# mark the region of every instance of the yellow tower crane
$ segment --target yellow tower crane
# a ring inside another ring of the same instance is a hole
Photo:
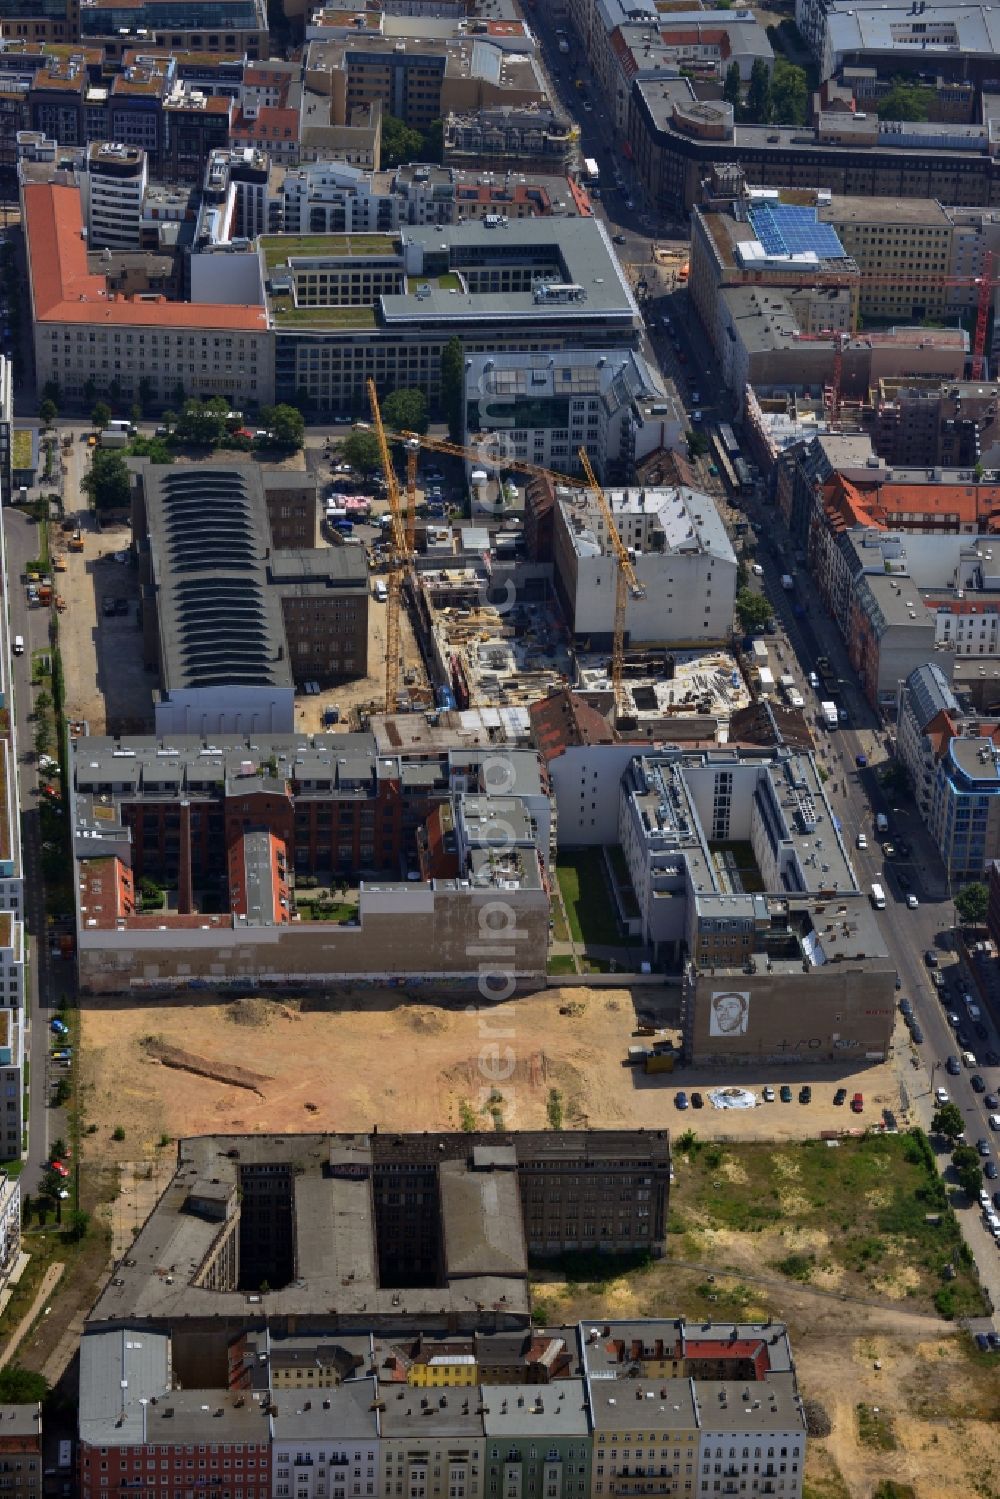
[[[609,503],[596,477],[585,449],[580,447],[579,458],[607,529],[609,545],[616,560],[614,625],[611,664],[611,677],[616,716],[620,716],[623,708],[622,685],[624,654],[625,620],[629,593],[634,598],[645,598],[645,589],[637,577],[629,552],[621,538]]]
[[[628,551],[621,539],[610,505],[597,479],[585,449],[581,447],[578,454],[586,481],[520,459],[504,457],[491,458],[482,450],[411,432],[392,432],[389,437],[403,441],[407,445],[409,501],[407,519],[414,513],[416,453],[417,446],[461,458],[548,478],[559,484],[576,488],[587,487],[592,493],[608,531],[608,545],[615,558],[616,568],[614,623],[610,671],[616,716],[623,710],[622,686],[624,655],[625,620],[629,595],[637,599],[645,597],[645,588],[638,578]],[[412,555],[412,543],[408,555]]]
[[[385,682],[385,710],[390,714],[397,711],[400,670],[400,612],[403,575],[413,551],[407,545],[407,536],[398,484],[382,419],[375,383],[369,378],[368,393],[386,485],[391,517],[391,551],[387,584]]]

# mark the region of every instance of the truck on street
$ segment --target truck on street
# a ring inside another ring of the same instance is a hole
[[[838,725],[838,712],[835,704],[831,701],[822,701],[820,704],[820,710],[825,726],[829,729],[835,729]]]

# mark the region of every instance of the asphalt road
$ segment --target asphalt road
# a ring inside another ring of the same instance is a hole
[[[29,981],[26,1002],[29,1023],[27,1054],[30,1060],[29,1131],[28,1157],[21,1178],[24,1191],[35,1191],[48,1153],[51,1113],[48,1107],[47,1071],[49,1050],[49,1022],[60,1002],[58,996],[66,986],[72,966],[59,959],[51,964],[46,939],[38,806],[38,779],[33,750],[31,666],[32,651],[48,649],[49,611],[40,608],[28,609],[22,577],[26,563],[38,555],[38,535],[35,523],[15,508],[5,510],[4,520],[10,635],[22,634],[26,645],[24,656],[11,656],[16,725],[25,898],[24,902]]]
[[[807,574],[794,570],[794,549],[773,506],[746,507],[762,538],[756,557],[765,571],[761,584],[771,603],[780,633],[767,639],[780,671],[791,671],[805,700],[807,716],[818,722],[821,693],[808,687],[807,673],[824,654],[842,681],[841,698],[849,710],[849,724],[830,732],[817,723],[817,760],[830,774],[825,788],[842,827],[862,889],[881,882],[887,898],[887,909],[877,918],[901,983],[898,998],[909,997],[925,1039],[918,1047],[900,1024],[894,1043],[910,1055],[912,1076],[907,1089],[910,1113],[926,1130],[935,1111],[934,1088],[944,1085],[966,1120],[966,1138],[973,1146],[981,1137],[990,1141],[995,1159],[1000,1152],[1000,1136],[989,1129],[987,1107],[971,1086],[972,1069],[963,1068],[957,1077],[945,1074],[945,1059],[960,1050],[946,1017],[953,1000],[979,1062],[987,1050],[1000,1051],[996,1012],[981,1004],[989,1039],[976,1038],[959,995],[974,989],[970,976],[953,952],[954,915],[945,869],[912,804],[887,797],[878,780],[878,768],[886,761],[886,728],[861,694],[838,629],[819,604]],[[1000,1309],[1000,1251],[984,1226],[978,1204],[971,1204],[955,1186],[953,1202],[994,1307]],[[889,839],[903,838],[910,851],[906,859],[886,858],[875,828],[875,814],[881,811],[889,818]],[[947,981],[940,1000],[923,955],[934,949]],[[1000,1068],[977,1065],[990,1093],[1000,1093]],[[798,584],[793,594],[781,586],[781,574],[792,571]],[[945,1152],[938,1158],[947,1182],[952,1171]],[[919,900],[917,909],[907,908],[906,897],[912,893]],[[867,849],[855,847],[858,833],[866,835]],[[855,756],[866,756],[869,768],[858,769]],[[983,1183],[991,1193],[1000,1188],[1000,1180]],[[795,600],[805,608],[805,617],[795,617]]]

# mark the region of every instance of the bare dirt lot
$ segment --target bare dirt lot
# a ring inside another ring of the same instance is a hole
[[[67,571],[59,575],[59,590],[67,606],[60,623],[60,646],[63,657],[68,717],[88,721],[92,734],[153,731],[153,694],[158,678],[143,667],[136,570],[131,561],[116,561],[131,545],[131,529],[123,525],[96,530],[91,516],[82,516],[83,554],[68,554],[66,534],[53,533],[53,551],[66,553]],[[383,709],[385,689],[386,606],[372,598],[369,605],[368,674],[363,678],[326,687],[316,696],[300,692],[296,699],[295,729],[306,732],[321,732],[325,709],[337,705],[342,719],[334,732],[348,729],[351,709]],[[409,619],[404,609],[400,618],[403,664],[418,685],[426,678]],[[104,615],[104,599],[127,600],[127,613]]]
[[[834,1084],[853,1080],[812,1076],[813,1104],[768,1105],[744,1114],[674,1111],[673,1096],[680,1078],[689,1092],[697,1077],[641,1079],[620,1064],[634,1028],[636,1007],[630,992],[566,987],[477,1013],[464,1006],[406,1002],[397,991],[294,1000],[220,1000],[209,995],[186,1003],[86,1008],[82,1013],[83,1105],[87,1119],[100,1122],[92,1143],[104,1161],[119,1160],[121,1190],[110,1215],[115,1252],[122,1252],[162,1188],[173,1163],[168,1137],[205,1131],[463,1127],[472,1121],[489,1128],[491,1096],[507,1126],[545,1127],[556,1088],[566,1124],[695,1127],[699,1138],[798,1140],[852,1120],[831,1103]],[[956,1491],[996,1499],[1000,1369],[930,1310],[926,1287],[915,1286],[893,1254],[852,1267],[829,1241],[839,1231],[820,1214],[811,1233],[798,1222],[799,1184],[762,1180],[761,1201],[777,1192],[786,1222],[749,1231],[719,1226],[720,1207],[705,1202],[709,1178],[688,1182],[679,1156],[670,1257],[629,1275],[588,1285],[550,1274],[537,1276],[533,1292],[541,1315],[559,1321],[629,1314],[783,1318],[790,1323],[803,1395],[822,1404],[832,1423],[830,1435],[809,1445],[807,1499],[868,1499],[883,1477],[914,1485],[918,1499],[951,1499]],[[892,1062],[858,1076],[868,1110],[878,1099],[899,1110],[899,1087]],[[858,1403],[884,1412],[878,1447],[864,1444],[859,1431]],[[791,1253],[815,1257],[808,1284],[782,1274],[774,1261]],[[739,1162],[722,1158],[716,1174],[739,1187]],[[864,1200],[877,1213],[882,1200],[871,1186]],[[745,1183],[732,1200],[747,1199]],[[120,1124],[125,1140],[110,1138]]]
[[[727,1082],[691,1072],[650,1077],[621,1064],[633,1036],[636,1012],[630,991],[562,988],[482,1010],[469,1009],[465,996],[449,1004],[407,1003],[397,990],[311,995],[295,1000],[192,998],[181,1004],[95,1005],[82,1013],[88,1115],[126,1126],[129,1155],[137,1139],[218,1130],[395,1128],[457,1128],[470,1107],[489,1126],[491,1094],[495,1089],[508,1127],[546,1127],[552,1089],[557,1089],[566,1124],[696,1127],[701,1137],[793,1139],[876,1119],[881,1106],[900,1109],[900,1090],[893,1063],[866,1068],[855,1084],[864,1091],[867,1118],[859,1120],[831,1101],[837,1084],[854,1088],[853,1079],[794,1068],[780,1077],[739,1079],[751,1087],[781,1082],[814,1084],[811,1105],[773,1103],[748,1112],[675,1111],[674,1092]],[[251,1089],[205,1076],[214,1063],[220,1072],[234,1064],[258,1075]],[[190,1053],[192,1071],[166,1066],[154,1053],[164,1045]]]

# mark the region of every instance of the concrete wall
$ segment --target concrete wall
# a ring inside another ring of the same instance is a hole
[[[279,927],[205,927],[188,923],[122,931],[84,928],[79,933],[79,984],[87,993],[124,993],[140,990],[321,983],[351,978],[374,984],[466,981],[474,984],[482,974],[510,973],[513,988],[544,985],[548,940],[549,901],[544,889],[515,891],[439,889],[419,883],[409,886],[361,887],[360,924],[302,923]],[[502,987],[490,991],[504,998]]]
[[[736,564],[705,552],[686,555],[643,554],[635,558],[635,571],[646,592],[644,598],[628,598],[625,624],[627,640],[633,643],[715,642],[729,639],[736,588]],[[610,642],[614,627],[616,561],[611,556],[577,557],[574,579],[571,571],[561,581],[571,602],[574,633],[580,638],[589,637],[595,649],[600,641]],[[564,541],[557,539],[556,562],[560,568],[569,548]],[[563,523],[558,510],[555,522],[557,537]]]
[[[895,973],[887,958],[871,968],[853,962],[831,963],[821,970],[759,974],[692,972],[685,974],[682,1023],[685,1054],[694,1065],[775,1064],[794,1062],[820,1063],[841,1062],[846,1069],[866,1060],[881,1060],[887,1055],[893,1028]],[[741,1034],[712,1035],[713,995],[731,992],[747,995],[745,1031]]]
[[[619,841],[620,782],[625,768],[641,747],[628,744],[573,746],[547,765],[556,803],[559,844],[563,847],[613,844]]]

